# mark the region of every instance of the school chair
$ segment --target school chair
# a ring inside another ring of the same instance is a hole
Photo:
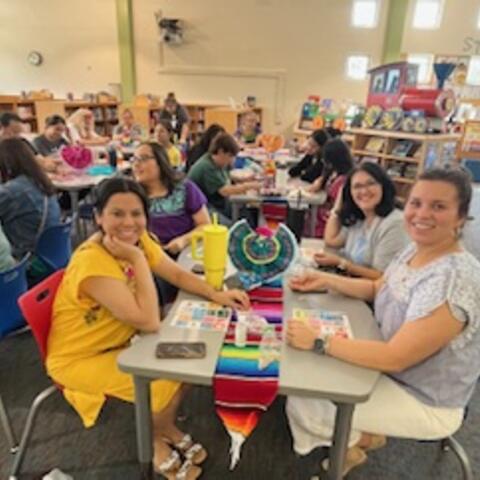
[[[30,326],[40,352],[41,359],[44,362],[46,358],[48,337],[51,325],[53,302],[60,283],[63,277],[64,270],[58,270],[33,288],[22,295],[18,300],[19,307],[24,317]],[[9,480],[16,480],[18,475],[24,458],[39,409],[43,402],[55,392],[63,388],[59,385],[51,385],[38,394],[33,401],[28,413],[26,422],[20,440],[17,451],[14,454],[14,458]]]
[[[41,234],[37,242],[34,253],[52,272],[65,267],[70,259],[72,249],[71,246],[71,236],[72,221],[70,220],[62,224],[52,226],[45,229]]]
[[[1,394],[0,395],[0,422],[10,449],[11,454],[15,454],[18,448],[17,442],[11,426],[10,420],[3,401]]]
[[[445,452],[451,450],[458,459],[460,463],[462,471],[463,476],[463,480],[474,480],[473,473],[470,461],[468,456],[462,445],[453,436],[440,440],[441,450]]]
[[[22,294],[28,290],[26,273],[27,269],[27,265],[30,255],[26,255],[19,263],[12,268],[6,271],[0,273],[0,338],[13,331],[25,326],[25,322],[19,309],[17,304],[17,300]]]

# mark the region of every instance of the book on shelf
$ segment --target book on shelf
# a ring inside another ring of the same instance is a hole
[[[410,155],[414,146],[414,142],[410,140],[398,140],[392,151],[392,155],[402,157],[406,157]]]
[[[368,141],[365,147],[365,150],[374,153],[379,153],[381,152],[383,148],[385,143],[385,139],[384,138],[376,137],[371,137]]]

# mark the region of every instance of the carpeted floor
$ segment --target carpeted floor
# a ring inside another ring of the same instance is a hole
[[[34,480],[56,467],[73,476],[75,480],[141,480],[136,461],[135,427],[132,405],[109,399],[98,423],[93,429],[85,430],[75,413],[59,393],[47,400],[39,417],[33,440],[26,457],[20,480]],[[323,452],[317,451],[304,458],[297,458],[291,450],[291,439],[284,413],[284,399],[280,398],[264,416],[259,426],[245,444],[239,466],[231,473],[228,469],[228,438],[214,413],[210,388],[193,388],[183,407],[189,418],[180,426],[203,442],[209,451],[209,458],[205,463],[202,479],[215,480],[263,480],[267,478],[278,480],[307,480],[317,472],[316,468]],[[391,440],[386,448],[371,454],[367,464],[353,471],[348,480],[450,480],[461,479],[459,464],[451,453],[441,453],[437,443],[423,443],[406,440]],[[40,364],[35,344],[30,334],[26,333],[16,337],[0,340],[0,390],[11,416],[17,435],[22,427],[31,401],[40,390],[49,384]],[[475,479],[480,477],[480,392],[478,390],[471,404],[467,420],[457,436],[467,450],[475,470]],[[5,438],[0,430],[0,479],[7,479],[10,460]]]

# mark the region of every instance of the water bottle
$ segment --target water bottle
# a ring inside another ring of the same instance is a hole
[[[247,341],[248,327],[244,318],[238,317],[235,327],[235,331],[234,340],[235,346],[239,348],[243,348],[247,346]]]
[[[284,190],[286,190],[287,186],[288,176],[287,167],[286,163],[282,162],[281,163],[279,162],[276,169],[275,181],[275,185],[277,189]]]

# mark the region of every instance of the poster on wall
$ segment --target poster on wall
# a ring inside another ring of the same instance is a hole
[[[470,56],[466,55],[436,55],[433,63],[452,63],[456,65],[455,69],[445,83],[445,88],[460,89],[466,86],[466,79],[470,60]]]

